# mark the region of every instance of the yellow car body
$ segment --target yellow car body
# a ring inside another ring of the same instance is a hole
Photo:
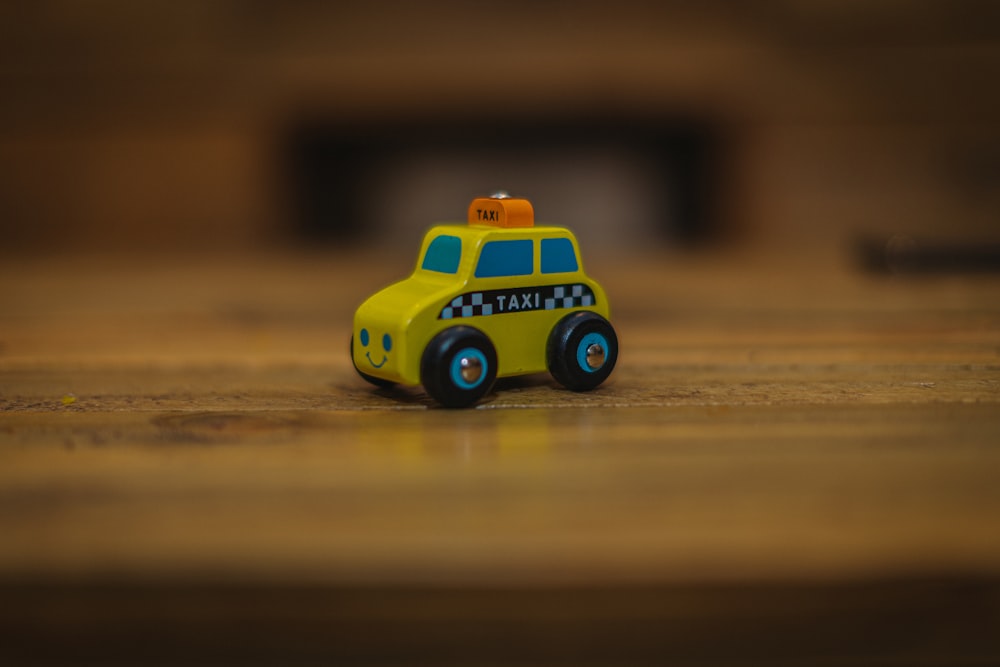
[[[422,359],[429,344],[440,333],[456,326],[472,327],[487,337],[496,351],[495,377],[506,377],[548,371],[547,342],[556,326],[569,312],[588,311],[608,320],[610,310],[604,290],[584,273],[577,240],[567,228],[552,226],[501,226],[481,221],[473,214],[478,201],[492,205],[495,200],[475,200],[470,208],[470,224],[443,224],[432,227],[424,237],[416,266],[410,277],[380,290],[357,308],[353,323],[352,354],[355,367],[367,379],[381,383],[421,384]],[[499,201],[500,207],[524,200]]]

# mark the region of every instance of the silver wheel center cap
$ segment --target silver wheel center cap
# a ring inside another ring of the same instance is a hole
[[[482,365],[479,359],[475,357],[463,357],[460,361],[460,374],[462,378],[466,383],[473,384],[478,381],[482,374]]]
[[[602,366],[605,360],[605,352],[602,346],[596,342],[587,347],[586,354],[586,362],[591,369],[596,369]]]

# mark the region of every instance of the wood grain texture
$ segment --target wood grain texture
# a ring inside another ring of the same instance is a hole
[[[346,351],[351,312],[364,295],[406,270],[407,259],[279,256],[178,261],[22,260],[0,267],[0,588],[8,658],[61,661],[75,655],[98,661],[219,656],[229,659],[394,661],[424,657],[435,663],[493,664],[524,660],[701,664],[745,658],[764,663],[822,657],[831,662],[984,662],[1000,658],[1000,304],[1000,280],[989,276],[904,279],[858,275],[835,263],[777,263],[738,257],[646,257],[588,267],[609,292],[622,343],[621,362],[610,384],[586,395],[563,391],[545,377],[506,381],[475,411],[436,410],[419,389],[374,390],[354,375]],[[270,639],[246,638],[245,626],[267,628]],[[465,633],[459,642],[441,631],[441,623]],[[385,631],[400,637],[398,645],[378,642]]]

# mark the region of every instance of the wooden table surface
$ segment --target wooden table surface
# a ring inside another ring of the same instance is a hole
[[[991,664],[1000,661],[1000,276],[872,276],[841,260],[659,254],[608,257],[587,267],[608,292],[623,350],[609,384],[589,394],[566,393],[545,376],[504,382],[476,410],[437,410],[419,389],[373,390],[355,375],[346,353],[351,316],[361,298],[406,272],[411,258],[279,253],[270,256],[4,259],[0,270],[0,661],[368,663],[765,664]]]

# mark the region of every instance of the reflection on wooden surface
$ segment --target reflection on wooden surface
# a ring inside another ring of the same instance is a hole
[[[544,377],[507,381],[475,411],[435,410],[419,389],[373,390],[354,375],[345,351],[351,311],[361,297],[396,275],[366,256],[355,260],[287,258],[149,264],[22,261],[0,267],[0,571],[2,656],[18,660],[331,660],[492,664],[526,660],[600,664],[734,661],[969,662],[1000,659],[1000,450],[1000,281],[988,276],[908,280],[854,275],[834,266],[803,270],[738,260],[647,260],[587,268],[607,286],[622,342],[621,363],[608,386],[589,394],[565,393]]]

